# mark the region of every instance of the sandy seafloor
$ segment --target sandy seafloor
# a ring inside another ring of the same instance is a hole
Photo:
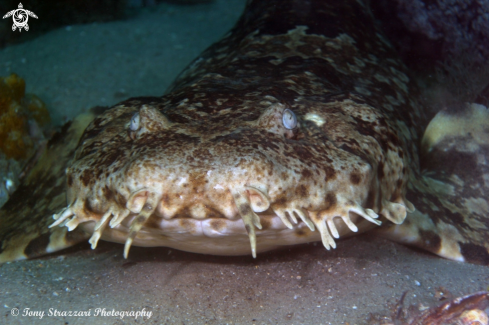
[[[489,282],[489,268],[445,260],[368,234],[340,241],[336,250],[328,252],[319,244],[310,244],[262,254],[255,260],[250,257],[222,257],[187,253],[165,248],[132,248],[128,261],[122,258],[123,245],[101,242],[95,251],[83,244],[57,254],[34,260],[9,263],[0,266],[0,324],[366,324],[369,314],[389,316],[403,292],[408,291],[405,305],[415,305],[421,309],[449,298],[487,289]],[[55,30],[32,41],[0,50],[0,76],[14,71],[26,80],[27,90],[40,96],[51,109],[54,120],[60,123],[95,105],[111,105],[132,96],[161,95],[180,71],[205,48],[225,33],[238,17],[245,1],[219,0],[214,3],[194,6],[180,6],[164,4],[144,10],[130,20],[68,27]],[[94,316],[98,308],[108,311],[152,311],[151,318]],[[49,309],[61,311],[90,311],[91,317],[48,316]],[[45,312],[45,317],[22,316],[28,307],[32,312]],[[11,308],[19,308],[21,315],[12,317]]]

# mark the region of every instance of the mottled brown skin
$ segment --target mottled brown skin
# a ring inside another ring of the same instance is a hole
[[[326,248],[335,247],[333,238],[373,228],[382,219],[382,234],[395,240],[417,245],[445,257],[489,264],[487,237],[489,227],[484,195],[488,185],[483,182],[469,195],[479,203],[479,210],[465,201],[468,191],[456,196],[460,187],[449,193],[438,190],[447,182],[436,182],[434,173],[424,174],[419,167],[418,147],[427,124],[422,107],[415,99],[416,91],[405,67],[375,25],[368,9],[358,1],[252,0],[233,30],[203,53],[181,74],[163,97],[133,98],[119,104],[97,117],[86,129],[66,172],[67,207],[55,215],[56,223],[73,230],[82,228],[92,235],[90,241],[95,248],[99,238],[126,243],[125,257],[131,244],[145,246],[167,246],[189,251],[225,255],[253,254],[281,246],[321,240]],[[446,176],[446,171],[430,163],[440,156],[439,150],[430,150],[423,158],[429,171],[433,169]],[[469,184],[474,174],[460,173],[457,166],[451,173],[462,179],[457,184]],[[477,173],[483,180],[488,170],[477,161]],[[450,202],[465,204],[463,209],[450,209]],[[2,237],[2,247],[9,247],[11,238]],[[479,227],[465,230],[476,219]],[[17,252],[10,259],[23,257]],[[407,194],[418,210],[406,199]],[[451,175],[447,181],[458,181]],[[478,251],[478,257],[468,257]]]
[[[64,169],[72,158],[80,137],[83,131],[94,116],[93,112],[79,116],[75,121],[66,124],[48,143],[46,150],[40,158],[31,172],[23,180],[19,187],[0,211],[0,262],[36,257],[68,247],[88,238],[87,234],[80,229],[69,232],[64,228],[48,229],[53,220],[50,216],[54,212],[59,210],[66,205],[66,179]]]
[[[465,108],[456,112],[443,110],[431,121],[424,135],[421,150],[421,165],[423,174],[413,179],[409,185],[408,198],[416,205],[417,211],[409,216],[404,224],[387,228],[385,235],[396,240],[426,249],[436,254],[456,260],[489,265],[489,246],[488,242],[489,222],[489,111],[486,107],[476,104],[467,104]]]
[[[356,2],[342,3],[318,1],[299,6],[299,2],[254,1],[250,4],[246,12],[228,36],[205,51],[175,82],[167,95],[161,98],[139,98],[123,102],[96,119],[86,130],[68,172],[68,212],[58,215],[60,221],[70,218],[69,228],[94,220],[100,228],[107,220],[101,217],[112,210],[111,223],[117,231],[130,232],[135,244],[146,245],[149,241],[136,228],[148,232],[155,229],[144,225],[146,221],[154,226],[162,220],[184,219],[180,225],[185,231],[198,232],[198,225],[192,226],[187,219],[220,219],[233,221],[242,218],[254,252],[254,232],[257,227],[258,250],[267,250],[280,245],[318,240],[317,227],[326,247],[334,246],[333,218],[340,217],[346,222],[359,222],[358,215],[376,218],[378,213],[396,223],[401,223],[412,206],[404,199],[410,164],[416,161],[415,147],[409,143],[419,138],[421,113],[414,110],[408,92],[410,85],[405,69],[386,42],[372,26],[372,20],[367,11]],[[256,213],[285,215],[285,211],[299,216],[311,231],[308,236],[296,236],[294,231],[275,240],[275,245],[261,243],[260,220]],[[238,254],[250,251],[238,240],[221,251],[199,243],[191,247],[164,242],[160,244],[193,251]],[[290,129],[285,128],[281,117],[288,108],[297,116],[298,125]],[[106,239],[124,242],[108,228],[100,234]],[[133,131],[129,122],[136,113],[139,122]],[[343,222],[336,221],[342,235],[348,232]],[[148,205],[148,214],[138,216],[144,204]],[[311,21],[328,23],[307,26]],[[163,236],[171,236],[161,226]],[[253,193],[260,199],[253,201]]]

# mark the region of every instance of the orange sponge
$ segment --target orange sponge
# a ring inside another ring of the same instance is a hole
[[[29,135],[28,120],[33,119],[41,126],[46,125],[50,120],[48,111],[44,103],[36,95],[25,95],[25,81],[14,73],[7,77],[0,77],[0,150],[9,158],[13,158],[17,160],[27,158],[31,155],[34,144]]]

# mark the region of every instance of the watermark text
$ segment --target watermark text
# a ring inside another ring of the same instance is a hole
[[[11,308],[11,316],[33,317],[41,319],[45,317],[88,317],[92,316],[97,317],[114,317],[122,319],[126,317],[136,319],[141,318],[151,319],[153,312],[144,308],[137,311],[127,311],[103,308],[98,308],[83,310],[61,310],[54,308],[50,308],[47,310],[37,310],[30,308]]]

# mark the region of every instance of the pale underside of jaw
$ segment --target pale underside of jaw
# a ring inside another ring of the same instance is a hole
[[[212,218],[200,220],[187,218],[177,218],[168,220],[161,218],[160,223],[151,227],[143,227],[132,241],[132,245],[144,247],[167,247],[195,253],[230,256],[250,255],[250,239],[243,222],[241,219],[232,220],[220,218]],[[293,225],[293,229],[287,228],[277,215],[260,215],[261,224],[267,224],[266,229],[255,229],[256,243],[256,253],[265,252],[285,246],[321,241],[321,234],[317,231],[311,231],[307,225],[301,221]],[[131,223],[135,217],[130,216],[119,225],[113,228],[107,227],[99,239],[123,244],[127,239]],[[334,222],[339,235],[343,238],[354,234],[340,218],[335,218]],[[358,232],[367,231],[377,226],[358,216],[353,216],[352,220],[358,226]],[[80,224],[81,229],[89,233],[94,233],[96,222],[92,221]],[[222,222],[222,229],[217,230],[211,225],[215,222]],[[91,240],[92,248],[96,247],[97,243]]]
[[[66,226],[70,232],[82,223],[84,229],[93,233],[89,241],[94,250],[100,238],[117,242],[125,242],[124,257],[127,258],[131,245],[146,246],[166,246],[188,251],[221,255],[243,255],[250,251],[255,259],[257,251],[266,251],[282,245],[289,245],[321,240],[326,249],[337,248],[334,239],[349,233],[360,231],[357,225],[361,221],[361,231],[381,224],[376,213],[370,209],[364,209],[360,205],[344,206],[326,211],[309,211],[299,208],[270,209],[270,202],[265,191],[252,187],[245,186],[244,189],[231,191],[239,216],[234,220],[223,218],[210,218],[206,219],[180,218],[169,219],[159,218],[159,222],[152,222],[150,227],[145,227],[145,223],[155,212],[159,199],[156,195],[150,193],[143,196],[131,196],[126,208],[113,206],[101,217],[88,219],[77,217],[77,211],[83,208],[83,202],[79,199],[52,217],[56,220],[51,226]],[[263,215],[262,214],[271,210],[273,214]]]

